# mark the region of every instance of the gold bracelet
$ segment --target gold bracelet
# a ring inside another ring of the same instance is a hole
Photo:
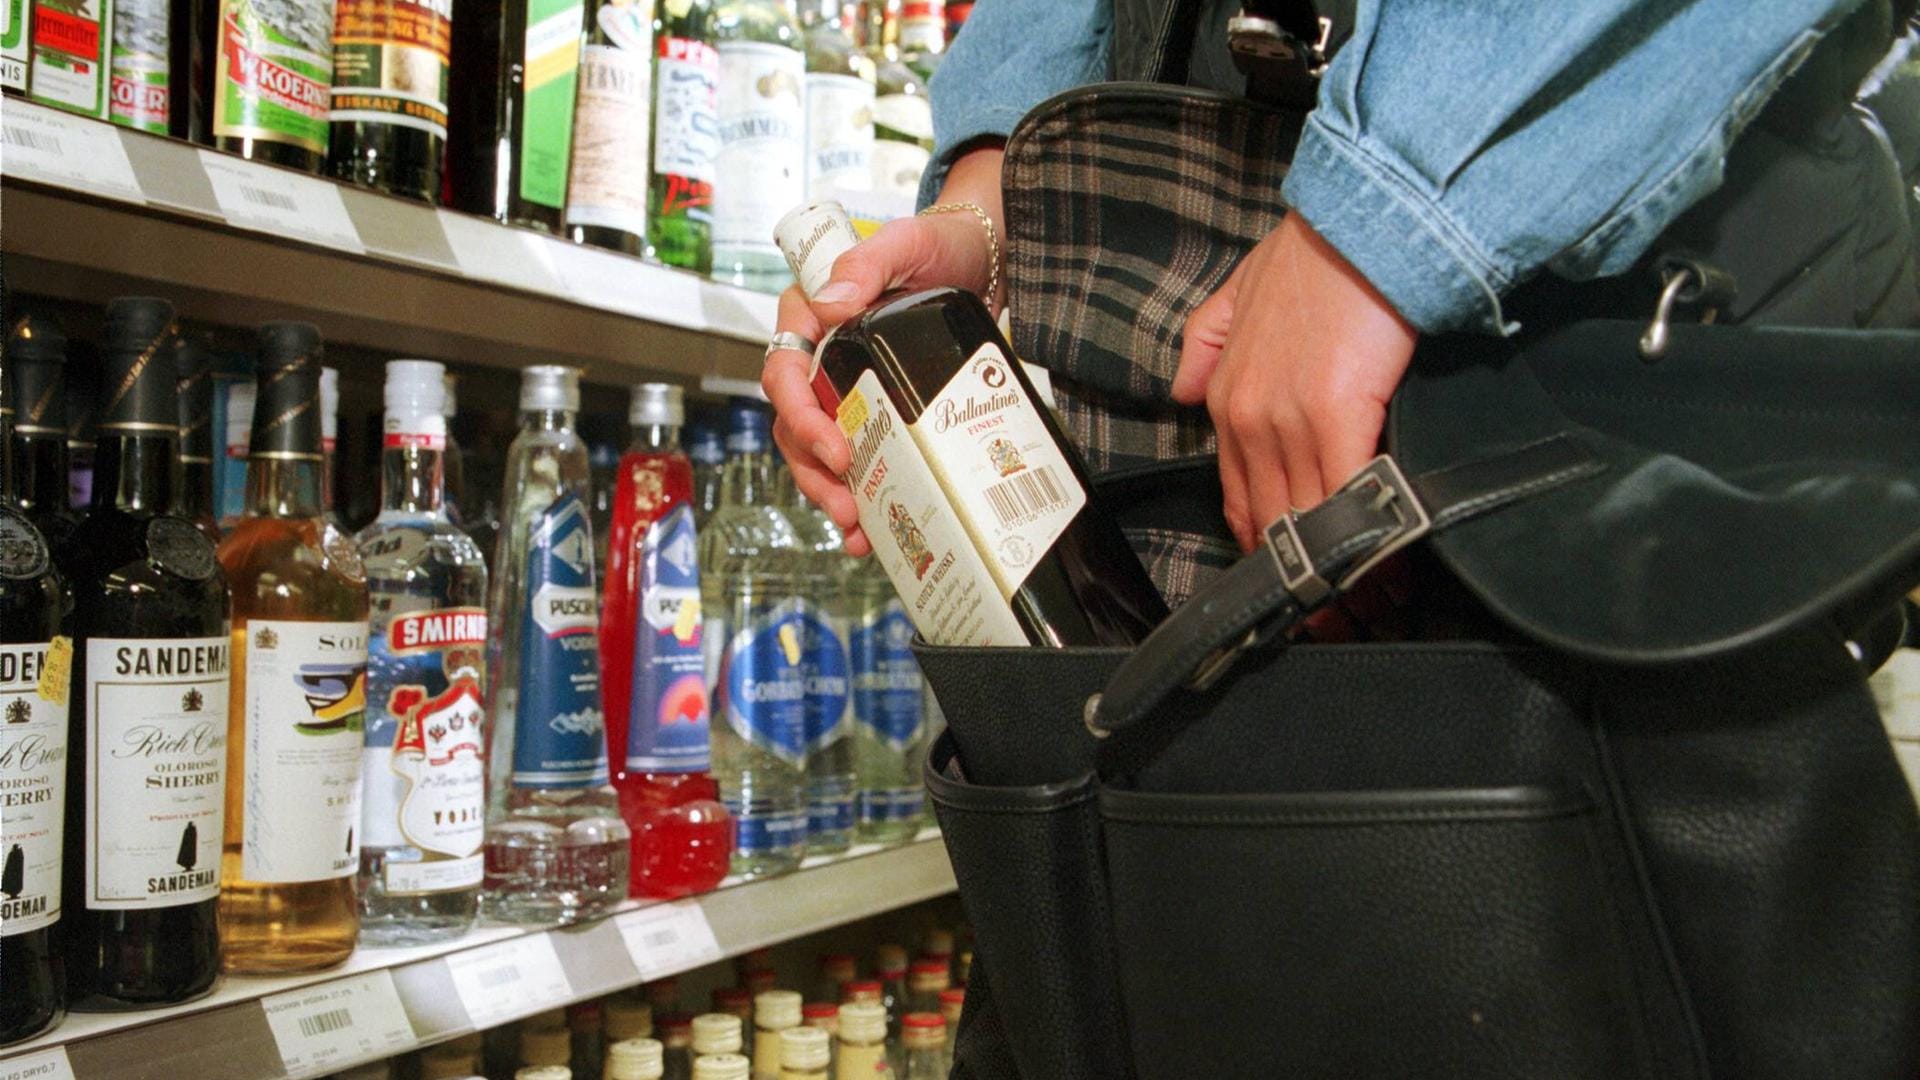
[[[917,216],[923,216],[959,212],[970,212],[977,218],[986,231],[989,245],[990,272],[984,298],[990,313],[994,313],[994,307],[1000,273],[1000,249],[995,226],[991,218],[981,206],[971,202],[958,202],[931,205],[920,211]]]

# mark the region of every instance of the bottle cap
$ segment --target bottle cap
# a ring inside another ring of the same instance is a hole
[[[522,1067],[514,1073],[514,1080],[572,1080],[572,1070],[566,1066],[540,1066],[538,1067]]]
[[[887,1019],[885,1007],[877,1002],[851,1002],[841,1007],[839,1017],[839,1036],[842,1041],[859,1044],[868,1044],[882,1041],[886,1038]]]
[[[307,322],[274,322],[259,327],[259,354],[249,456],[293,460],[321,461],[321,435],[319,387],[323,346],[318,329]]]
[[[909,1049],[937,1048],[945,1044],[945,1018],[937,1013],[918,1012],[906,1014],[902,1020],[902,1044]]]
[[[933,929],[928,932],[923,943],[922,957],[941,958],[950,958],[954,948],[954,936],[950,931],[943,929]]]
[[[523,370],[518,407],[523,411],[578,411],[580,399],[577,368],[558,365],[535,365]]]
[[[652,1009],[648,1003],[616,998],[608,1001],[602,1011],[602,1016],[605,1035],[613,1042],[650,1036],[653,1029]]]
[[[882,1002],[884,989],[883,983],[877,980],[854,980],[843,984],[843,1001],[848,1002]]]
[[[413,440],[396,439],[396,436],[423,436],[428,450],[443,447],[446,426],[444,366],[437,362],[418,360],[395,360],[386,363],[384,435],[387,445],[413,445]]]
[[[337,369],[330,367],[322,367],[320,381],[321,419],[323,445],[330,449],[337,439],[337,422],[339,399],[339,374]]]
[[[172,347],[176,334],[173,306],[165,300],[143,297],[118,297],[107,304],[102,342],[102,375],[96,420],[99,430],[179,436],[178,388]]]
[[[820,957],[820,967],[824,977],[843,983],[849,981],[857,977],[857,960],[852,954],[828,954]]]
[[[829,1002],[809,1002],[803,1005],[802,1012],[803,1020],[810,1023],[817,1020],[828,1020],[837,1019],[840,1009],[840,1004]]]
[[[676,384],[649,382],[635,385],[632,391],[628,417],[631,426],[654,425],[679,427],[685,423],[683,390]]]
[[[947,1005],[959,1006],[964,1004],[966,993],[965,987],[952,987],[939,991],[938,998],[944,1009]]]
[[[827,1031],[819,1028],[802,1026],[789,1028],[780,1031],[780,1064],[783,1069],[804,1070],[824,1069],[829,1064],[831,1037]]]
[[[420,1065],[421,1080],[451,1080],[472,1075],[476,1067],[476,1055],[452,1045],[443,1045],[430,1048],[422,1054]]]
[[[21,435],[66,436],[66,411],[65,368],[67,342],[57,323],[48,318],[28,315],[17,321],[9,335],[6,345],[7,376],[11,384],[8,389],[15,419],[14,432]]]
[[[722,437],[718,430],[704,422],[697,421],[683,433],[683,442],[691,462],[702,465],[718,465],[724,462],[725,449]]]
[[[729,1013],[709,1013],[694,1017],[691,1024],[692,1048],[696,1054],[716,1054],[737,1053],[742,1045],[742,1023],[739,1017]]]
[[[772,989],[757,994],[754,999],[755,1021],[756,1027],[769,1030],[779,1030],[799,1025],[802,1018],[802,995],[795,991]]]
[[[771,449],[771,414],[764,405],[751,399],[737,397],[729,400],[727,411],[728,424],[725,445],[727,452],[732,455],[764,453]]]
[[[214,435],[211,425],[215,358],[202,342],[190,335],[177,335],[173,346],[182,460],[195,463],[210,463],[214,452]]]
[[[522,1028],[519,1034],[519,1048],[521,1063],[527,1066],[564,1065],[571,1061],[572,1051],[572,1036],[570,1031],[564,1027]]]
[[[773,238],[805,294],[811,299],[830,279],[833,264],[839,256],[859,243],[860,239],[844,206],[836,200],[823,200],[802,205],[787,212],[775,225]]]
[[[751,1064],[747,1058],[736,1053],[728,1053],[702,1056],[695,1059],[692,1070],[692,1080],[750,1080]]]
[[[610,1080],[657,1080],[662,1075],[664,1064],[664,1048],[662,1043],[650,1038],[632,1038],[614,1042],[608,1047],[606,1062]]]
[[[909,988],[918,991],[935,991],[946,988],[951,981],[947,961],[935,958],[925,958],[914,962],[909,975]]]
[[[876,947],[875,952],[877,970],[884,972],[904,972],[908,964],[908,955],[904,948],[896,944],[883,944]]]

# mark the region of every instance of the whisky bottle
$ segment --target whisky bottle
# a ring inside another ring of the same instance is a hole
[[[0,819],[0,987],[0,1046],[29,1038],[58,1022],[65,1012],[65,985],[60,951],[65,764],[68,736],[70,642],[59,633],[69,597],[44,539],[19,509],[13,492],[11,371],[0,370],[0,763],[8,778],[9,804]],[[15,362],[11,348],[0,360],[1,369]]]
[[[164,299],[117,298],[105,311],[102,396],[96,408],[98,441],[92,505],[68,544],[67,573],[74,595],[74,702],[69,746],[65,940],[70,1006],[80,1011],[116,1011],[176,1003],[209,991],[218,973],[217,907],[230,708],[228,589],[213,542],[194,522],[173,512],[178,439],[173,309]]]
[[[588,0],[585,43],[581,56],[565,214],[567,231],[574,241],[637,255],[645,247],[648,188],[649,120],[652,107],[651,81],[653,64],[651,3],[646,0]]]
[[[763,292],[778,293],[791,281],[791,274],[770,238],[772,227],[788,207],[805,199],[805,58],[792,0],[721,0],[716,11],[719,63],[719,149],[715,164],[713,227],[713,263],[711,278]]]
[[[359,864],[361,765],[365,707],[369,600],[362,564],[351,540],[326,522],[321,498],[320,335],[311,324],[282,322],[260,327],[258,374],[248,459],[246,512],[218,548],[232,593],[232,694],[219,923],[226,972],[258,974],[317,970],[342,961],[351,953],[359,925],[353,883]]]
[[[70,509],[68,432],[67,341],[53,320],[29,315],[20,319],[11,332],[7,345],[10,388],[16,411],[10,443],[13,464],[9,471],[17,504],[53,548],[61,549],[77,520]]]
[[[214,502],[214,454],[213,407],[215,358],[198,339],[182,333],[175,338],[173,352],[180,431],[177,475],[172,512],[195,523],[216,545],[220,537]]]
[[[801,18],[806,50],[807,198],[816,200],[835,198],[841,191],[863,191],[871,188],[871,160],[874,138],[875,68],[872,59],[858,49],[847,31],[849,6],[841,0],[803,0]]]
[[[327,155],[335,0],[286,0],[282,3],[261,4],[246,0],[206,0],[204,38],[215,43],[208,72],[212,136],[216,149],[310,173],[319,173]]]
[[[436,201],[440,193],[442,164],[447,134],[449,69],[454,28],[453,0],[337,0],[332,36],[328,166],[333,177],[408,198]]]
[[[920,634],[934,644],[1078,646],[1137,644],[1165,614],[1164,603],[1112,517],[1092,498],[1086,471],[1040,400],[979,297],[959,289],[940,288],[885,296],[861,315],[827,332],[816,353],[812,381],[819,402],[851,436],[853,464],[844,476],[859,509],[862,526]],[[796,210],[783,219],[778,236],[804,288],[824,286],[834,259],[858,242],[843,207],[824,202]]]
[[[719,57],[714,45],[713,0],[658,3],[652,32],[656,54],[652,83],[652,143],[650,164],[647,253],[665,264],[707,274],[711,268],[714,164],[718,151],[717,116]]]

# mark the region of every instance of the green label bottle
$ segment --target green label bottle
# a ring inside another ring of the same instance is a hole
[[[170,26],[167,0],[118,0],[113,24],[110,117],[115,123],[160,134],[169,133],[170,103]]]
[[[220,0],[217,30],[218,51],[213,80],[213,132],[218,148],[310,172],[318,172],[327,148],[335,5],[333,0]]]
[[[104,118],[108,112],[107,62],[108,32],[112,18],[112,0],[41,0],[35,11],[31,32],[31,66],[29,76],[29,93],[35,101],[85,115]]]
[[[565,201],[584,13],[581,0],[529,0],[524,41],[524,94],[520,144],[517,149],[520,164],[518,190],[522,200],[555,209],[561,208]]]
[[[0,90],[13,94],[26,93],[29,53],[28,32],[31,9],[30,0],[0,0]]]

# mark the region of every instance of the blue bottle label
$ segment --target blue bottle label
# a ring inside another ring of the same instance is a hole
[[[850,733],[850,692],[849,663],[845,632],[818,609],[811,606],[801,612],[799,619],[802,650],[801,668],[805,688],[804,717],[806,747],[809,753],[820,751]]]
[[[709,715],[703,663],[701,605],[696,533],[691,508],[683,505],[651,526],[642,545],[640,616],[635,630],[630,721],[626,761],[628,770],[661,773],[705,772],[710,766]]]
[[[750,816],[740,803],[728,799],[725,803],[736,823],[735,853],[748,856],[790,849],[803,843],[808,830],[808,817],[798,811],[767,815]]]
[[[856,814],[862,824],[878,824],[895,823],[918,818],[922,813],[924,805],[924,791],[916,788],[874,789],[860,792],[856,797]]]
[[[724,695],[724,714],[732,730],[740,737],[798,768],[805,759],[805,685],[802,669],[802,611],[798,602],[789,600],[753,609],[747,625],[732,633],[717,683]]]
[[[891,748],[904,752],[918,739],[923,721],[922,678],[910,648],[914,630],[898,599],[892,599],[876,616],[857,622],[849,636],[853,673],[853,707],[855,719]]]
[[[577,496],[565,492],[528,524],[527,602],[522,615],[521,661],[515,721],[513,785],[532,788],[575,788],[607,783],[608,771],[600,706],[593,548],[587,508]]]
[[[833,796],[822,797],[816,794],[809,802],[807,819],[809,833],[817,835],[845,832],[852,829],[856,814],[853,795],[849,792]]]

